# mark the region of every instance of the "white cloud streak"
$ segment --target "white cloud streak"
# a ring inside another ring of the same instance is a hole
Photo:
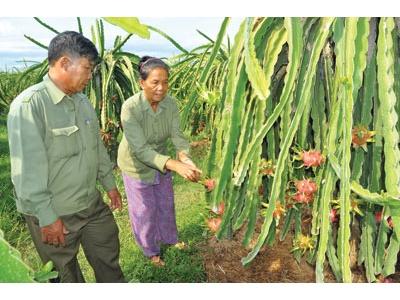
[[[11,58],[20,60],[27,57],[39,59],[45,57],[46,51],[40,48],[25,38],[24,34],[33,37],[46,46],[54,36],[54,33],[43,27],[32,18],[22,18],[0,18],[0,69],[6,60],[8,65]],[[184,47],[189,50],[208,41],[195,30],[198,29],[213,39],[215,39],[224,18],[205,18],[199,17],[191,18],[179,17],[177,18],[166,17],[162,18],[140,18],[141,22],[157,28],[168,34]],[[169,41],[155,32],[151,32],[151,38],[148,40],[133,36],[128,42],[124,48],[139,55],[149,54],[154,55],[171,56],[180,52]],[[78,30],[76,18],[68,17],[61,18],[43,18],[42,20],[60,32],[67,30]],[[121,29],[104,21],[106,44],[106,48],[112,47],[114,39],[118,35],[124,36],[128,34]],[[90,28],[95,22],[95,18],[81,18],[84,35],[91,37]],[[241,18],[233,18],[228,28],[228,33],[232,39],[238,28]]]

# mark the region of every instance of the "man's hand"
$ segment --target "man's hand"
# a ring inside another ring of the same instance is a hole
[[[117,188],[115,188],[107,192],[107,194],[110,200],[111,200],[110,205],[111,209],[114,210],[118,208],[120,211],[122,208],[122,203],[121,196]]]
[[[57,246],[62,245],[60,246],[65,246],[65,234],[69,233],[69,232],[65,227],[61,219],[57,219],[55,222],[49,225],[42,227],[41,228],[42,242],[52,245]]]

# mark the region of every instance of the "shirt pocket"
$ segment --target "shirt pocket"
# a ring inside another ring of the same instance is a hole
[[[51,129],[52,135],[52,142],[50,146],[49,152],[49,156],[56,158],[65,158],[73,156],[79,154],[78,133],[76,132],[80,129],[75,125],[67,127]]]
[[[98,143],[99,127],[95,125],[96,120],[88,118],[84,120],[86,126],[88,135],[88,139],[86,140],[88,148],[92,150],[96,150],[97,152]]]

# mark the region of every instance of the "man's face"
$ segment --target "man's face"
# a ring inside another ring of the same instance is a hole
[[[71,94],[74,93],[81,92],[88,84],[92,77],[92,73],[94,66],[94,64],[90,62],[86,57],[82,57],[80,58],[68,58],[69,62],[66,68],[67,89]]]

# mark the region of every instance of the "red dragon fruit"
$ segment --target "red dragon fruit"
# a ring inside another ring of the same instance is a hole
[[[223,215],[225,207],[224,202],[221,202],[218,206],[217,208],[212,210],[215,214],[219,215]]]
[[[380,223],[382,219],[382,211],[377,211],[375,214],[375,219],[377,223]]]
[[[389,216],[387,220],[388,224],[391,229],[393,229],[394,225],[393,226],[393,221],[391,216]]]
[[[307,168],[312,167],[317,167],[324,163],[325,159],[325,158],[321,153],[320,151],[316,150],[311,150],[307,151],[304,151],[300,152],[300,154],[299,158],[303,161],[303,165]]]
[[[207,190],[207,192],[209,192],[213,191],[216,185],[216,180],[214,179],[205,179],[199,182],[202,184],[203,184],[203,185]]]
[[[216,232],[217,232],[222,222],[222,221],[221,217],[214,217],[216,218],[211,218],[207,220],[207,226],[211,232],[215,233]]]
[[[312,201],[313,199],[313,194],[309,194],[297,192],[293,197],[292,197],[295,202],[302,203],[308,203]]]
[[[337,210],[335,209],[331,209],[330,212],[329,216],[330,218],[331,223],[336,223],[338,221],[338,217]]]
[[[317,190],[317,185],[313,180],[309,179],[305,179],[301,180],[295,181],[295,186],[296,188],[298,193],[312,194],[316,192]]]

